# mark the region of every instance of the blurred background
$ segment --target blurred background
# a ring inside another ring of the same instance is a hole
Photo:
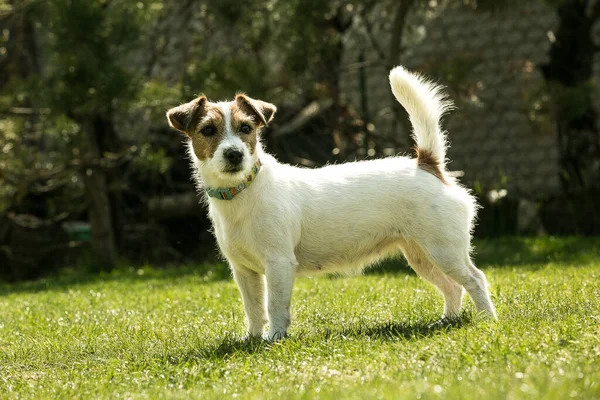
[[[239,90],[277,105],[279,113],[262,141],[282,161],[311,168],[328,163],[412,153],[409,124],[402,108],[394,101],[387,83],[388,69],[399,64],[424,73],[445,85],[458,108],[444,119],[451,144],[449,169],[474,191],[483,207],[475,234],[479,237],[514,235],[599,235],[600,227],[600,0],[355,0],[51,0],[0,0],[0,279],[9,281],[37,278],[64,266],[109,269],[120,263],[166,266],[213,261],[218,255],[205,212],[194,192],[181,134],[169,129],[164,112],[203,93],[213,100],[229,99]]]

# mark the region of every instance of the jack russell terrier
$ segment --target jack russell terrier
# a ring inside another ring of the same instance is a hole
[[[228,261],[242,297],[249,337],[262,336],[265,325],[270,324],[264,339],[277,340],[285,337],[290,323],[290,304],[295,276],[357,271],[400,250],[414,271],[440,289],[445,301],[443,318],[452,319],[459,317],[464,287],[473,300],[478,312],[490,318],[496,318],[496,313],[488,291],[486,277],[471,261],[471,233],[477,208],[474,197],[447,173],[445,166],[447,145],[445,133],[440,126],[440,117],[452,107],[440,87],[401,67],[396,67],[389,74],[392,93],[409,114],[416,143],[416,158],[396,157],[331,165],[316,169],[300,168],[281,163],[263,150],[260,141],[261,132],[274,117],[276,106],[238,93],[234,101],[212,103],[204,96],[167,111],[170,126],[187,134],[195,182],[206,203],[220,249]]]

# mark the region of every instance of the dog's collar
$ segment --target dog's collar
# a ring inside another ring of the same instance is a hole
[[[222,200],[231,200],[238,194],[250,186],[258,174],[261,168],[261,163],[258,159],[252,168],[250,173],[241,183],[234,187],[222,188],[206,188],[206,192],[208,196]]]

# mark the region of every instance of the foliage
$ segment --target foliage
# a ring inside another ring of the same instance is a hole
[[[37,0],[24,2],[7,9],[4,50],[11,55],[0,66],[7,76],[0,99],[0,125],[2,129],[0,163],[3,172],[0,177],[6,183],[0,192],[0,212],[25,216],[11,219],[13,225],[2,231],[0,241],[10,244],[1,247],[9,260],[5,262],[0,251],[0,262],[14,264],[13,269],[36,270],[41,254],[47,250],[43,244],[36,257],[30,257],[32,249],[21,243],[10,243],[19,230],[57,224],[66,219],[76,220],[85,218],[94,197],[107,189],[86,190],[86,176],[96,175],[121,166],[130,156],[120,143],[120,138],[114,134],[113,115],[117,112],[135,112],[148,84],[135,63],[161,10],[163,2],[151,0],[134,3],[122,0],[85,2],[66,0],[47,2]],[[72,244],[51,242],[50,246],[68,247]],[[109,177],[110,188],[118,186],[116,180]],[[24,219],[35,220],[35,224],[23,223]],[[137,131],[137,139],[141,140],[145,135]],[[166,169],[161,163],[157,171]],[[110,192],[111,202],[116,198]],[[15,251],[15,245],[23,249]]]
[[[247,398],[395,398],[399,397],[490,398],[596,398],[600,393],[597,363],[599,344],[598,277],[598,249],[578,240],[540,239],[505,243],[487,260],[497,266],[485,269],[499,313],[498,323],[484,323],[467,312],[460,323],[444,328],[427,327],[442,311],[442,301],[435,289],[415,276],[403,272],[365,277],[297,280],[293,302],[294,324],[289,338],[279,343],[243,342],[243,313],[238,291],[228,277],[207,274],[201,269],[155,271],[148,267],[73,282],[62,279],[0,287],[0,389],[6,396],[23,398],[58,397],[97,398],[129,397],[134,398],[221,398],[225,396]],[[520,247],[522,258],[514,259],[514,246]],[[552,249],[570,249],[565,258]],[[481,250],[499,248],[494,240]]]
[[[316,73],[335,66],[327,63],[327,54],[339,44],[340,36],[335,30],[336,16],[344,11],[350,2],[337,0],[319,1],[284,1],[261,0],[249,2],[248,7],[241,8],[238,1],[219,1],[205,5],[202,23],[205,31],[218,33],[215,40],[226,38],[227,45],[215,51],[214,42],[211,37],[199,37],[188,64],[184,89],[189,96],[198,87],[215,99],[228,98],[241,88],[258,97],[268,94],[280,98],[297,99],[297,96],[310,96],[313,89],[323,77]],[[227,32],[219,32],[222,25],[228,26]],[[339,72],[334,70],[330,73],[334,75]]]
[[[57,167],[73,171],[70,161],[78,157],[81,131],[81,116],[99,113],[109,113],[123,106],[135,97],[141,80],[127,64],[127,55],[143,38],[142,22],[149,22],[155,13],[156,5],[163,2],[153,1],[133,3],[126,1],[99,1],[85,2],[65,0],[51,2],[31,1],[25,3],[12,12],[18,12],[16,18],[23,18],[42,28],[37,38],[45,50],[37,62],[44,65],[43,69],[34,71],[29,76],[23,77],[8,75],[9,81],[0,98],[0,115],[3,134],[0,138],[2,150],[0,165],[7,174],[8,186],[4,188],[5,207],[20,203],[13,197],[17,192],[21,197],[27,194],[32,175],[48,173]],[[13,64],[23,49],[10,48]],[[10,110],[22,108],[27,113],[14,115]],[[32,152],[31,147],[40,146],[43,152]],[[14,187],[17,183],[25,183],[19,190]],[[16,29],[10,35],[18,35]]]
[[[114,45],[123,43],[130,44],[132,38],[139,34],[133,13],[134,7],[123,7],[121,1],[109,5],[98,2],[85,2],[65,0],[39,3],[40,7],[33,10],[47,27],[47,44],[51,50],[47,60],[48,66],[39,85],[42,96],[35,98],[47,101],[53,110],[78,115],[105,111],[113,106],[115,100],[128,99],[133,96],[132,77],[119,62],[116,54],[122,52]]]

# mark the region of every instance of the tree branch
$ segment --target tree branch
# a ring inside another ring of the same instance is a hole
[[[29,229],[40,229],[38,228],[54,225],[68,218],[70,213],[63,212],[51,218],[47,219],[42,219],[32,215],[26,214],[16,214],[11,212],[7,214],[8,219],[17,225]]]
[[[414,0],[402,0],[396,10],[396,13],[394,19],[389,51],[389,63],[388,67],[391,68],[395,66],[399,61],[399,57],[402,50],[402,42],[407,16],[414,3]]]
[[[367,38],[369,41],[373,49],[376,52],[379,59],[384,65],[388,65],[388,59],[385,54],[385,53],[379,45],[374,36],[373,31],[373,26],[369,20],[365,9],[365,13],[361,17],[363,24],[365,28]]]
[[[295,133],[303,129],[306,125],[332,107],[334,103],[333,99],[329,98],[326,98],[321,100],[312,102],[303,109],[287,124],[281,127],[274,132],[274,137],[279,137]]]

